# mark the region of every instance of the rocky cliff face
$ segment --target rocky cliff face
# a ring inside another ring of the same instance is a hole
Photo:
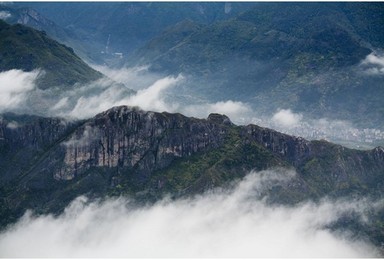
[[[18,174],[22,174],[29,170],[39,159],[42,155],[48,151],[71,131],[78,124],[55,118],[45,118],[16,116],[12,115],[8,115],[0,118],[0,159],[1,171],[0,180],[13,180]]]
[[[158,113],[143,111],[137,108],[123,106],[113,108],[85,121],[69,122],[61,119],[24,116],[4,115],[0,121],[0,193],[2,198],[0,210],[1,225],[7,224],[22,214],[26,208],[32,208],[40,212],[54,212],[62,210],[71,200],[82,194],[98,196],[126,194],[146,200],[160,198],[162,194],[171,193],[190,194],[202,191],[210,187],[225,185],[229,181],[243,176],[251,169],[259,170],[279,166],[294,168],[298,174],[285,186],[269,191],[272,199],[278,202],[293,203],[310,198],[318,199],[324,196],[339,196],[355,194],[366,194],[372,196],[382,196],[384,185],[384,149],[379,147],[370,151],[360,151],[348,149],[325,141],[308,141],[298,137],[289,136],[272,130],[253,125],[239,126],[233,125],[227,116],[212,114],[206,119],[189,118],[180,114]]]
[[[137,108],[117,107],[100,114],[80,127],[61,144],[64,148],[65,156],[63,166],[55,172],[54,178],[58,180],[69,180],[93,167],[123,168],[127,171],[134,171],[140,175],[148,177],[152,172],[166,167],[176,158],[183,158],[198,152],[202,152],[221,146],[227,131],[226,126],[214,119],[202,120],[187,118],[179,114],[145,112]]]
[[[303,138],[286,135],[278,132],[271,129],[264,128],[254,125],[250,125],[243,128],[242,135],[247,136],[259,143],[267,149],[274,153],[275,155],[280,157],[290,162],[293,166],[297,167],[310,156],[311,152],[311,143]]]

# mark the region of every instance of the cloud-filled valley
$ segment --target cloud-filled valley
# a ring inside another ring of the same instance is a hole
[[[165,199],[153,205],[140,207],[133,205],[127,198],[123,198],[92,202],[84,197],[79,197],[66,208],[63,214],[56,217],[49,215],[35,217],[29,212],[16,224],[0,235],[0,257],[181,257],[375,257],[378,253],[370,244],[361,239],[353,238],[347,231],[333,232],[326,228],[344,214],[354,213],[360,215],[360,221],[366,221],[365,212],[380,207],[381,203],[373,203],[366,200],[334,201],[325,199],[318,203],[308,202],[293,206],[270,205],[259,195],[276,185],[280,185],[294,177],[294,172],[282,169],[250,173],[246,178],[227,190],[219,189],[194,197],[172,201]]]

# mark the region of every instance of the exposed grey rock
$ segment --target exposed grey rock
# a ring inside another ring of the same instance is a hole
[[[183,158],[198,152],[202,152],[222,145],[226,134],[226,126],[230,121],[226,116],[222,116],[223,120],[205,120],[193,119],[177,114],[147,112],[136,108],[123,106],[111,109],[98,115],[79,128],[63,143],[65,147],[64,165],[56,171],[54,177],[59,180],[69,180],[92,167],[123,167],[130,170],[134,169],[140,175],[149,176],[153,171],[167,167],[175,158]]]

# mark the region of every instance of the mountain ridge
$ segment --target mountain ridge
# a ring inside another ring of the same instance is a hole
[[[384,149],[380,147],[367,151],[361,151],[350,149],[324,141],[308,141],[299,137],[294,137],[254,125],[236,126],[224,115],[212,114],[206,119],[189,118],[179,114],[149,112],[133,107],[122,106],[112,108],[90,119],[76,122],[66,122],[61,119],[33,117],[27,120],[18,116],[10,117],[4,114],[0,124],[0,167],[3,173],[0,180],[4,203],[0,214],[3,220],[2,225],[10,223],[22,214],[26,208],[33,208],[37,213],[60,212],[72,200],[80,195],[87,194],[92,197],[119,196],[131,196],[144,203],[157,201],[167,194],[171,194],[176,197],[197,194],[215,187],[224,187],[231,182],[243,177],[251,170],[258,171],[277,167],[296,170],[297,174],[290,182],[266,193],[271,202],[294,204],[307,199],[319,200],[325,196],[336,198],[347,196],[366,196],[377,198],[382,197],[384,164]],[[374,243],[379,243],[383,233],[371,226],[379,236]]]

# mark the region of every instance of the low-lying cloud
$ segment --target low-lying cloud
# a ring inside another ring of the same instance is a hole
[[[135,90],[145,89],[146,88],[154,83],[159,79],[165,77],[152,72],[149,74],[148,70],[150,66],[128,67],[124,67],[117,69],[113,69],[106,66],[93,64],[88,64],[93,68],[99,71],[108,77],[116,82],[123,84],[129,88]]]
[[[363,215],[369,204],[364,201],[338,201],[334,202],[325,200],[320,203],[309,202],[295,206],[271,206],[259,197],[260,192],[271,186],[288,180],[294,173],[281,170],[256,172],[250,174],[231,190],[219,190],[190,199],[182,199],[174,201],[164,200],[152,206],[142,207],[132,207],[127,199],[122,198],[90,203],[83,197],[77,198],[58,218],[51,215],[35,217],[28,213],[15,225],[0,235],[0,257],[351,257],[376,257],[378,253],[375,248],[366,242],[355,240],[346,233],[333,233],[325,227],[334,222],[343,214],[354,212]]]
[[[277,125],[280,126],[289,128],[294,127],[298,125],[302,119],[302,115],[300,114],[293,113],[290,109],[279,109],[272,117],[272,122]]]
[[[171,103],[167,103],[164,99],[162,95],[166,90],[174,86],[184,78],[180,75],[177,77],[167,77],[157,80],[154,84],[149,87],[145,89],[140,90],[134,95],[128,99],[126,103],[131,106],[140,106],[143,110],[164,111],[174,111],[176,106]]]
[[[147,76],[140,76],[141,71],[146,69],[131,69],[128,75],[137,75],[131,77],[137,79],[129,85],[141,86],[136,93],[130,88],[127,85],[115,82],[108,78],[104,78],[84,85],[74,85],[72,88],[64,90],[54,86],[44,90],[37,88],[36,81],[45,74],[39,70],[35,70],[31,72],[24,72],[20,70],[11,70],[0,73],[0,112],[11,112],[40,115],[43,116],[58,116],[70,119],[82,119],[89,118],[112,107],[121,105],[138,106],[145,110],[151,110],[159,112],[168,111],[172,112],[177,110],[177,105],[172,102],[165,101],[167,90],[175,85],[183,79],[181,75],[177,77],[167,77],[157,78],[153,75]],[[136,85],[132,83],[138,82],[142,77],[141,84]],[[142,85],[147,82],[150,85]],[[119,74],[124,74],[125,70]]]
[[[77,136],[74,136],[70,139],[64,142],[63,141],[63,145],[68,146],[78,147],[79,146],[84,146],[91,143],[94,140],[98,140],[96,139],[100,137],[100,133],[97,128],[93,128],[88,125],[86,125],[83,130],[82,133]]]
[[[384,55],[381,55],[377,53],[371,53],[361,62],[361,66],[363,67],[365,73],[369,75],[384,75]]]
[[[5,11],[0,11],[0,19],[2,20],[6,20],[12,16],[9,12]]]
[[[226,115],[237,122],[241,122],[246,121],[248,116],[253,113],[252,109],[248,104],[238,101],[227,100],[229,101],[221,101],[214,103],[192,104],[184,106],[178,108],[180,112],[186,114],[184,115],[202,118],[206,118],[210,113],[217,113]]]
[[[19,106],[24,103],[29,93],[36,87],[35,82],[42,74],[41,70],[36,70],[29,72],[23,72],[22,70],[18,70],[14,69],[8,71],[0,72],[0,112],[9,111]]]
[[[39,70],[24,72],[20,70],[11,70],[0,73],[0,112],[14,112],[24,114],[32,114],[42,116],[57,116],[71,120],[91,118],[97,114],[116,106],[126,105],[131,106],[138,106],[144,110],[159,112],[178,112],[192,117],[205,118],[211,113],[227,114],[235,123],[241,124],[251,122],[250,118],[254,113],[249,105],[239,101],[227,100],[213,103],[194,99],[178,99],[181,87],[187,81],[183,75],[162,77],[157,77],[147,72],[145,68],[124,68],[116,71],[102,67],[104,71],[108,71],[111,77],[119,81],[114,81],[109,78],[104,78],[82,85],[77,84],[68,89],[63,89],[53,86],[47,89],[39,89],[36,85],[36,81],[45,74]],[[136,93],[129,86],[136,86]],[[137,86],[134,82],[140,82]],[[140,78],[147,79],[140,81]],[[133,79],[132,83],[129,79]]]
[[[103,82],[98,82],[73,90],[70,94],[63,97],[52,110],[52,112],[59,111],[57,115],[78,119],[82,119],[89,118],[114,106],[126,105],[131,106],[138,106],[145,110],[149,110],[159,112],[174,110],[172,104],[166,103],[163,98],[163,93],[182,79],[182,75],[177,77],[166,77],[158,80],[146,89],[139,90],[135,94],[130,91],[125,86],[119,85],[107,85]],[[69,104],[69,100],[73,101]]]

